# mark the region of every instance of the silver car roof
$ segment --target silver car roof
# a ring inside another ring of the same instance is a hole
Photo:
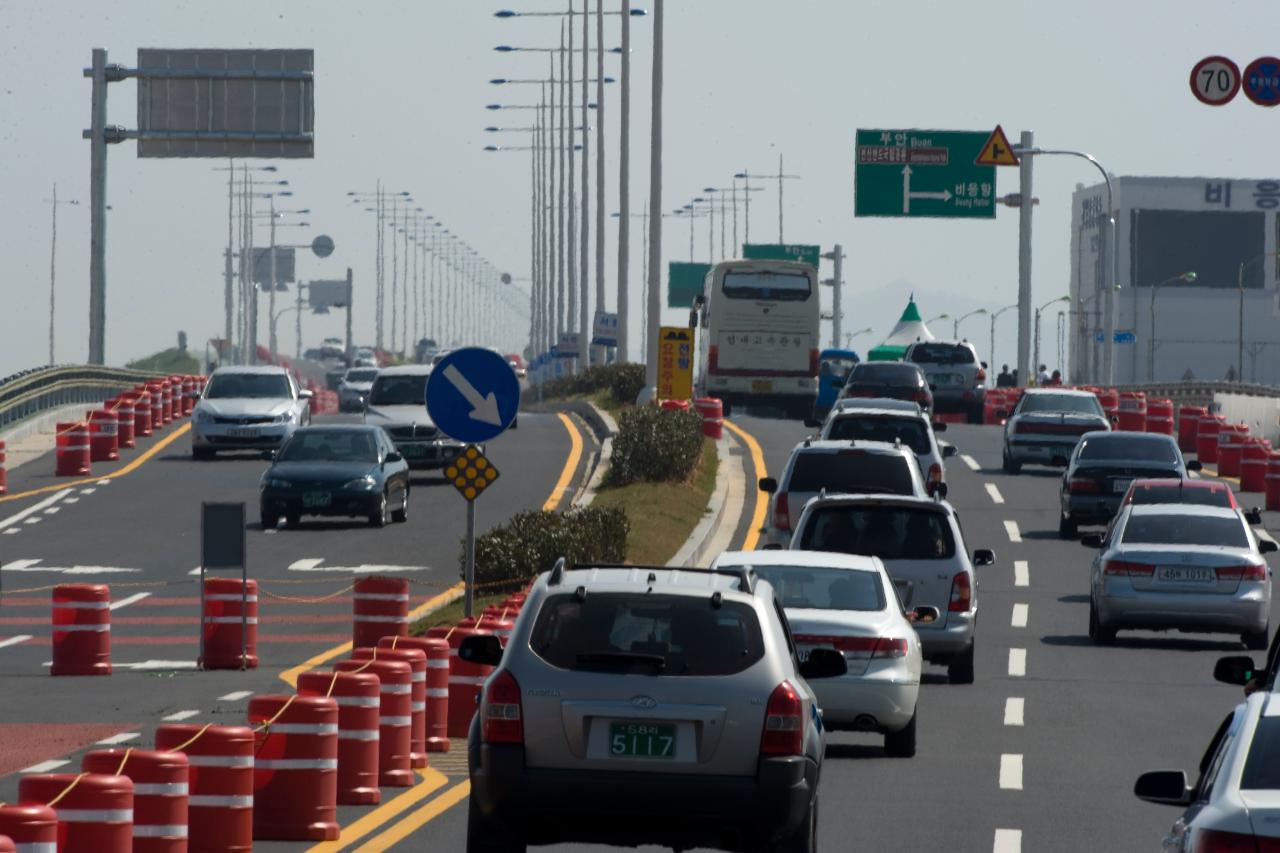
[[[827,439],[802,441],[793,448],[793,453],[806,451],[823,452],[848,451],[852,449],[861,450],[889,455],[896,455],[909,454],[914,458],[914,453],[909,448],[899,447],[887,442],[881,441],[858,440],[852,441],[845,439],[839,440]]]
[[[714,566],[793,566],[871,571],[879,571],[883,568],[878,557],[820,551],[798,550],[759,550],[755,551],[730,551],[722,552],[713,563]]]
[[[1140,517],[1147,516],[1186,516],[1230,518],[1240,519],[1240,511],[1234,508],[1195,504],[1161,503],[1133,504],[1128,507],[1132,515]]]
[[[543,574],[537,584],[549,593],[562,591],[572,593],[579,585],[589,592],[643,592],[653,588],[667,594],[698,596],[719,591],[725,599],[749,602],[760,593],[760,587],[771,590],[767,583],[753,579],[753,592],[740,591],[740,577],[734,574],[710,571],[706,569],[687,570],[646,566],[630,567],[591,567],[566,569],[562,572],[558,583],[551,583],[554,572]]]
[[[850,397],[837,400],[832,411],[861,410],[890,410],[898,412],[921,413],[922,411],[917,403],[889,398]]]

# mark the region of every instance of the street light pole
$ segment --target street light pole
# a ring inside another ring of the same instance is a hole
[[[995,311],[990,314],[990,342],[989,357],[990,373],[994,373],[996,361],[995,354],[996,322],[1000,315],[1007,311],[1018,307],[1017,302],[1003,307]],[[994,387],[994,378],[991,385]]]
[[[619,106],[619,183],[618,208],[627,214],[619,218],[618,247],[617,307],[618,315],[618,341],[617,360],[624,363],[629,360],[629,288],[628,284],[630,211],[629,196],[629,170],[630,98],[629,94],[630,58],[630,0],[621,0],[621,54]]]
[[[582,153],[581,161],[582,183],[582,208],[580,262],[581,289],[579,307],[579,361],[584,368],[592,364],[590,341],[590,279],[589,260],[590,223],[589,150],[588,109],[589,79],[589,0],[582,0],[582,80],[581,91]]]
[[[1196,272],[1184,272],[1153,285],[1150,294],[1150,330],[1148,344],[1148,382],[1154,382],[1154,375],[1156,340],[1156,296],[1160,287],[1178,281],[1193,283],[1197,277]]]
[[[647,301],[648,311],[646,335],[646,387],[657,388],[657,350],[661,311],[661,289],[662,157],[663,20],[664,16],[664,0],[654,0],[650,154],[649,243],[648,252]]]
[[[606,241],[605,236],[605,169],[604,70],[603,23],[604,19],[603,0],[596,0],[596,49],[597,71],[596,106],[597,123],[596,132],[596,221],[595,225],[596,237],[595,257],[596,265],[596,312],[606,311],[605,258]],[[597,354],[602,364],[607,361],[607,348],[602,348]],[[583,109],[584,129],[587,125],[586,113]]]
[[[48,201],[51,205],[52,215],[50,270],[49,315],[49,365],[53,366],[56,362],[55,355],[55,307],[56,285],[56,249],[57,227],[57,209],[59,204],[73,205],[79,205],[79,200],[67,200],[59,201],[57,194],[57,186],[55,181],[52,188],[52,198]]]

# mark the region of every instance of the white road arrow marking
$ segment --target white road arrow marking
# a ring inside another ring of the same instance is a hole
[[[902,172],[903,178],[903,213],[908,214],[910,210],[910,202],[911,198],[939,200],[945,203],[953,197],[948,190],[938,191],[919,191],[911,192],[910,187],[910,177],[913,171],[909,165],[904,165]]]
[[[294,562],[288,567],[290,571],[305,572],[319,572],[365,574],[376,574],[380,573],[395,574],[401,572],[416,572],[429,571],[430,567],[424,566],[386,565],[364,564],[353,566],[340,566],[322,565],[323,560],[318,558],[306,558]]]
[[[445,378],[451,382],[463,396],[472,408],[470,415],[472,419],[481,421],[496,426],[502,426],[502,420],[498,410],[496,397],[492,391],[486,396],[482,396],[479,392],[454,365],[450,364],[444,370]]]
[[[85,566],[79,565],[67,567],[61,567],[41,565],[42,559],[19,559],[3,565],[0,571],[11,572],[51,572],[64,574],[77,575],[124,573],[139,573],[140,569],[104,566]]]

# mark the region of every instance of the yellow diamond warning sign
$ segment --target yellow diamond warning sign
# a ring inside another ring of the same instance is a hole
[[[499,471],[476,446],[468,446],[445,470],[445,475],[460,494],[468,501],[473,501],[499,477]]]
[[[997,125],[984,144],[974,162],[977,165],[1006,166],[1017,166],[1020,162],[1008,140],[1001,126]]]

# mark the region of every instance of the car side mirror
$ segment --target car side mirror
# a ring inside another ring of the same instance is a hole
[[[911,621],[922,624],[927,624],[935,622],[941,617],[941,613],[939,609],[933,606],[924,605],[913,608],[910,612],[912,618]]]
[[[985,370],[988,369],[988,363],[984,361],[980,362],[979,363],[981,367],[981,368]]]
[[[1181,770],[1160,770],[1144,772],[1135,782],[1134,793],[1139,799],[1159,804],[1185,806],[1189,804],[1191,793],[1185,772]]]
[[[1102,547],[1102,535],[1095,533],[1092,533],[1083,535],[1080,541],[1081,545],[1088,548],[1098,549]]]
[[[1198,472],[1202,470],[1202,463],[1198,460],[1192,460],[1185,463],[1185,466],[1188,471],[1193,471]]]
[[[391,451],[386,454],[384,462],[389,463],[399,462],[403,460],[403,455],[398,451]]]
[[[996,417],[1000,419],[1007,419],[1009,416],[1009,411],[1005,409],[997,409],[995,413]]]
[[[1213,675],[1214,679],[1222,683],[1239,686],[1244,686],[1252,680],[1257,670],[1253,661],[1249,656],[1227,656],[1218,659],[1214,666]]]
[[[936,499],[941,500],[946,499],[948,492],[948,485],[944,482],[940,482],[933,485],[930,489],[930,495]]]
[[[972,556],[972,562],[975,567],[987,566],[994,565],[996,558],[994,551],[990,549],[975,549]]]
[[[1245,512],[1245,517],[1247,522],[1252,525],[1262,525],[1262,511],[1260,507],[1253,507]]]
[[[192,390],[194,391],[185,392],[183,396],[188,399],[199,399],[201,396],[201,392]]]
[[[816,648],[811,650],[807,659],[800,664],[800,675],[806,679],[821,679],[839,677],[847,674],[848,669],[846,660],[843,653],[834,649],[826,648]]]
[[[465,637],[462,641],[458,650],[459,659],[466,662],[489,666],[496,666],[501,662],[503,651],[499,638],[494,634]]]
[[[308,389],[301,389],[299,392],[299,398],[309,400],[314,397],[314,392]]]
[[[761,477],[758,482],[758,487],[760,491],[763,491],[771,494],[777,492],[778,484],[776,479],[771,477]]]
[[[817,428],[821,427],[821,422],[813,417],[808,417],[804,419],[803,423],[806,428]]]
[[[959,452],[956,446],[948,444],[942,447],[942,454],[943,458],[951,458],[957,456]]]
[[[689,317],[688,327],[695,330],[698,326],[698,312],[695,310],[690,310]]]
[[[1117,425],[1119,422],[1118,415],[1113,415],[1108,418],[1110,424],[1113,426]]]
[[[935,433],[946,432],[948,428],[947,422],[943,421],[936,421],[931,424],[933,430]]]
[[[1267,539],[1260,539],[1258,545],[1260,554],[1274,553],[1280,548],[1275,541]]]

